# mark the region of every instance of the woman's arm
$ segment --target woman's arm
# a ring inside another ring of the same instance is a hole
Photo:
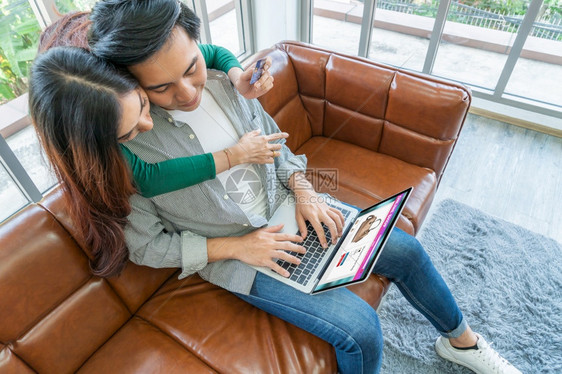
[[[236,68],[240,71],[243,71],[243,69],[237,58],[227,49],[219,46],[208,44],[198,44],[199,48],[204,58],[207,68],[211,69],[220,70],[228,74],[231,69]]]
[[[141,159],[126,147],[122,145],[122,152],[132,171],[133,177],[138,191],[142,196],[151,197],[191,186],[216,177],[216,170],[214,156],[210,153],[188,157],[172,159],[156,163],[147,163]]]
[[[250,84],[252,74],[254,65],[245,71],[243,69],[236,57],[227,49],[219,46],[207,44],[198,44],[206,63],[208,69],[220,70],[226,73],[234,86],[246,99],[253,99],[261,96],[269,91],[273,86],[273,78],[268,71],[271,65],[271,59],[269,56],[266,60],[261,78],[254,84]]]
[[[274,163],[273,159],[279,155],[281,144],[270,144],[270,142],[286,138],[289,134],[281,132],[269,135],[261,136],[259,131],[253,131],[243,135],[237,144],[224,150],[195,156],[172,159],[156,163],[145,162],[123,145],[121,147],[126,160],[131,168],[134,180],[139,193],[145,197],[151,197],[189,187],[214,178],[220,173],[234,166],[245,163],[255,163],[259,164]]]
[[[306,238],[307,232],[306,225],[306,221],[310,222],[317,234],[322,245],[327,248],[327,243],[322,224],[325,224],[329,228],[334,244],[342,233],[344,221],[342,213],[337,209],[329,207],[325,202],[323,198],[316,193],[313,186],[309,183],[305,176],[307,165],[307,160],[305,155],[294,155],[286,145],[284,139],[280,139],[277,144],[283,144],[278,157],[275,158],[276,173],[277,178],[288,188],[294,192],[296,200],[296,220],[302,236]],[[251,112],[259,116],[259,121],[263,127],[265,134],[274,133],[280,131],[276,123],[263,109],[256,101],[245,101],[240,104],[249,106]]]

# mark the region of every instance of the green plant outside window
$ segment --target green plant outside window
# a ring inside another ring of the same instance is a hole
[[[38,41],[41,29],[27,0],[0,0],[0,104],[21,95],[27,91],[27,78],[29,66],[36,54]]]
[[[27,92],[27,80],[29,67],[37,53],[37,47],[41,30],[40,26],[27,0],[0,0],[0,105]],[[96,0],[56,0],[56,6],[61,14],[77,10],[90,10]]]

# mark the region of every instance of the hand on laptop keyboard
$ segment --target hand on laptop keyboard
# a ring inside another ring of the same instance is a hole
[[[294,189],[296,200],[295,217],[300,231],[304,239],[309,233],[306,223],[308,221],[312,227],[313,231],[317,233],[319,241],[324,248],[328,248],[328,241],[322,227],[323,223],[328,228],[331,234],[333,244],[343,234],[344,218],[341,212],[337,209],[328,205],[325,196],[320,196],[314,192],[313,188],[309,189],[304,188],[302,189]]]
[[[267,267],[285,277],[290,275],[288,271],[279,265],[276,261],[280,259],[293,264],[300,264],[301,260],[291,253],[303,254],[307,251],[300,244],[304,239],[297,235],[279,232],[284,225],[279,225],[262,228],[240,237],[231,244],[232,253],[235,253],[235,258],[250,265]]]
[[[309,233],[301,244],[306,249],[306,253],[302,253],[290,252],[290,254],[301,260],[301,264],[291,263],[281,260],[276,261],[279,265],[290,273],[290,279],[304,285],[311,277],[317,265],[329,251],[326,251],[321,245],[317,233],[313,228],[309,221],[306,226]],[[323,231],[328,243],[331,239],[331,235],[330,231],[326,225],[322,224]],[[350,210],[345,210],[340,212],[346,221],[353,212]],[[300,231],[296,233],[300,236]]]
[[[305,284],[310,278],[316,268],[317,265],[328,252],[321,245],[316,232],[313,230],[312,226],[308,221],[307,228],[310,233],[301,244],[306,248],[306,253],[302,253],[290,252],[290,254],[301,260],[301,264],[290,263],[283,260],[278,260],[277,262],[282,268],[287,270],[290,274],[289,278],[301,284]],[[331,239],[331,234],[326,225],[322,225],[325,234],[328,241]],[[299,235],[300,231],[296,234]]]

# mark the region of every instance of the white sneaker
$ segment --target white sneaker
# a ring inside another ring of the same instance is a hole
[[[479,334],[476,334],[478,338],[477,345],[479,349],[471,349],[465,350],[457,349],[452,346],[447,338],[440,336],[435,343],[435,348],[438,355],[445,359],[464,366],[478,374],[521,374],[521,372],[498,354]]]

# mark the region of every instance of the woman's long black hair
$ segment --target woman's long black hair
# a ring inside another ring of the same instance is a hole
[[[123,230],[130,210],[129,197],[135,192],[130,171],[123,157],[118,141],[118,126],[121,121],[122,109],[118,100],[138,88],[138,83],[132,78],[119,72],[116,68],[81,48],[56,47],[38,56],[32,65],[29,86],[29,110],[37,133],[57,176],[66,192],[66,199],[70,215],[84,241],[92,252],[91,266],[95,275],[108,276],[118,274],[123,268],[128,257]]]

